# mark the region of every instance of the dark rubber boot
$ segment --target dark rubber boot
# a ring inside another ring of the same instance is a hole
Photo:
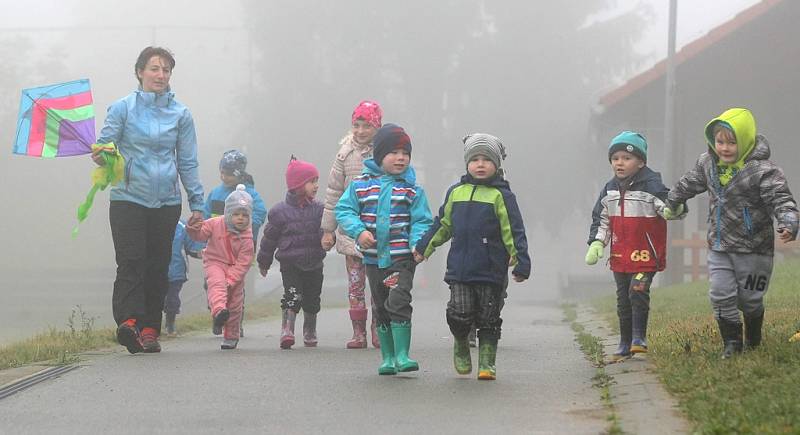
[[[620,339],[617,351],[612,354],[611,359],[612,362],[618,362],[629,358],[633,355],[631,351],[632,335],[632,318],[630,317],[623,318],[619,316]]]
[[[303,338],[305,348],[306,347],[316,347],[318,343],[316,330],[317,314],[311,314],[304,311]]]
[[[746,349],[755,349],[761,344],[762,338],[762,328],[764,316],[764,312],[762,312],[756,316],[744,316],[745,332],[745,340],[744,344]]]
[[[718,323],[724,346],[721,356],[722,359],[727,359],[731,358],[735,355],[742,352],[742,324],[728,321],[724,319],[718,319]]]

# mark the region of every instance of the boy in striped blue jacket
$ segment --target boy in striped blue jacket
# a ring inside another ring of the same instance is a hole
[[[424,190],[417,184],[414,169],[410,165],[412,144],[403,128],[393,124],[386,124],[378,130],[373,140],[373,158],[365,160],[362,175],[354,178],[341,197],[335,208],[337,223],[344,233],[355,240],[357,249],[362,253],[372,296],[373,312],[378,324],[377,329],[383,361],[379,369],[379,374],[386,375],[419,370],[418,363],[408,357],[411,335],[411,292],[416,264],[411,249],[432,224],[432,217]]]
[[[454,338],[453,358],[455,370],[460,374],[471,374],[472,367],[468,335],[474,324],[478,329],[479,347],[479,359],[478,380],[496,380],[495,364],[498,340],[501,334],[503,299],[508,282],[508,270],[511,266],[514,281],[521,282],[529,278],[531,271],[531,263],[522,215],[515,197],[501,167],[506,149],[498,138],[489,134],[475,133],[464,138],[464,159],[467,171],[460,181],[449,189],[433,226],[415,246],[414,254],[417,261],[430,257],[436,248],[451,240],[444,280],[448,283],[451,293],[446,312],[447,321]]]

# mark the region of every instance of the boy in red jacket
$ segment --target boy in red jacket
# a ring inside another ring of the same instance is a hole
[[[649,290],[656,272],[664,270],[666,265],[666,242],[667,232],[665,219],[682,218],[685,214],[682,206],[674,212],[667,207],[667,196],[669,191],[662,182],[660,174],[647,167],[647,141],[641,134],[624,130],[610,142],[608,157],[615,175],[603,188],[593,210],[588,249],[585,260],[587,264],[594,265],[603,255],[603,248],[610,244],[610,267],[613,272],[617,288],[617,311],[620,329],[620,342],[618,350],[611,356],[613,361],[625,360],[635,353],[647,353],[646,333],[650,299]]]

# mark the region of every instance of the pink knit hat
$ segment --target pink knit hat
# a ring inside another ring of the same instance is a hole
[[[382,110],[379,104],[373,101],[367,100],[362,100],[355,109],[352,114],[352,123],[354,124],[357,119],[361,118],[377,129],[381,127],[382,114]]]
[[[286,171],[286,182],[288,190],[294,190],[300,188],[307,182],[314,178],[319,178],[319,173],[317,169],[312,163],[299,160],[292,155]]]

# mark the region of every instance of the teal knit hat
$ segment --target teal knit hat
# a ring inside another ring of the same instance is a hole
[[[612,140],[609,146],[609,151],[608,153],[609,161],[611,161],[611,156],[616,152],[622,150],[626,151],[635,155],[642,159],[646,164],[647,160],[647,142],[644,136],[639,133],[631,131],[623,131],[615,137]]]

